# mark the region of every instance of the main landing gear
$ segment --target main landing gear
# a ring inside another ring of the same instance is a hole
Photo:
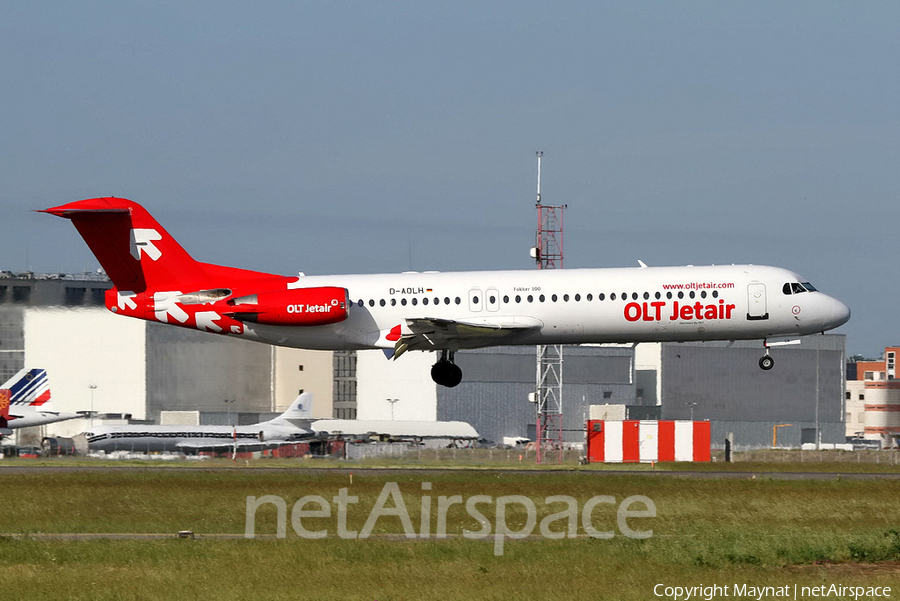
[[[447,350],[442,350],[440,358],[432,367],[431,372],[431,376],[434,382],[440,385],[451,388],[459,385],[462,379],[462,371],[454,362],[454,357],[455,353]]]

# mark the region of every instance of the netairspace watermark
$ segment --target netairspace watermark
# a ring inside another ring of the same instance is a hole
[[[615,536],[615,530],[601,530],[595,527],[593,514],[598,505],[616,505],[616,497],[600,494],[587,500],[580,509],[576,498],[566,495],[553,495],[543,499],[547,510],[553,505],[562,509],[543,517],[538,526],[538,507],[532,499],[522,495],[492,496],[474,495],[464,499],[461,495],[438,496],[435,505],[431,495],[422,495],[419,500],[420,520],[418,533],[414,528],[406,503],[397,483],[388,481],[383,487],[361,530],[352,531],[347,528],[349,506],[359,502],[359,498],[348,494],[349,488],[341,488],[332,499],[336,512],[324,496],[314,495],[303,496],[292,506],[291,524],[295,533],[301,538],[316,539],[329,537],[329,529],[310,531],[303,524],[304,519],[336,519],[336,535],[343,539],[366,539],[371,535],[380,518],[394,517],[399,519],[405,537],[410,539],[447,538],[447,516],[453,505],[464,506],[468,515],[481,526],[478,530],[463,530],[462,537],[470,539],[485,539],[493,536],[494,555],[503,555],[505,539],[521,539],[533,535],[537,525],[540,536],[549,539],[575,538],[578,534],[579,517],[583,532],[592,538],[609,539]],[[653,530],[634,530],[627,525],[630,518],[656,518],[656,506],[650,498],[642,495],[632,495],[622,500],[616,510],[616,524],[621,535],[634,539],[652,538]],[[261,506],[271,504],[277,508],[276,538],[286,538],[287,504],[282,497],[274,495],[246,497],[245,538],[256,538],[256,513]],[[478,506],[493,506],[495,524],[491,523]],[[525,516],[524,524],[514,530],[510,527],[518,524],[523,509]],[[421,485],[422,491],[432,491],[432,484],[424,481]],[[433,512],[436,517],[435,530],[431,530]],[[507,517],[516,516],[514,524],[508,523]],[[558,521],[563,528],[550,529]],[[388,506],[389,499],[394,506]]]
[[[855,599],[870,599],[891,596],[891,587],[882,587],[846,586],[838,584],[811,586],[803,586],[796,584],[777,586],[756,586],[744,583],[740,584],[681,586],[670,586],[658,583],[653,589],[653,594],[657,597],[667,598],[676,601],[685,601],[696,600],[711,601],[717,598],[750,598],[759,601],[766,599],[850,598]]]

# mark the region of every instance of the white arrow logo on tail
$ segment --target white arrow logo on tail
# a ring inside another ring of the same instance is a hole
[[[137,304],[134,298],[137,295],[133,292],[129,291],[122,292],[117,290],[117,307],[120,309],[129,309],[133,310],[137,308]]]
[[[156,229],[152,229],[136,228],[131,230],[131,247],[130,245],[131,254],[136,260],[140,260],[141,256],[141,252],[145,253],[152,261],[156,261],[161,257],[162,253],[153,242],[163,239]]]
[[[179,291],[170,291],[166,292],[155,292],[153,298],[155,315],[157,320],[164,323],[169,323],[168,317],[170,316],[180,323],[185,323],[188,319],[188,314],[180,307],[176,304],[179,296],[183,293]]]
[[[199,329],[203,329],[214,332],[221,332],[222,328],[213,322],[215,319],[221,319],[221,316],[215,312],[211,311],[204,312],[199,312],[195,313],[196,323],[196,327]]]

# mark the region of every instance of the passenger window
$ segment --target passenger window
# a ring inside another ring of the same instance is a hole
[[[422,299],[423,305],[428,305],[429,303],[429,299],[426,297]]]
[[[391,306],[396,306],[397,302],[395,298],[393,298],[390,300]]]
[[[712,293],[713,298],[718,298],[718,291],[714,290]]]
[[[667,299],[671,300],[673,297],[673,296],[672,292],[667,292],[666,295]]]
[[[564,302],[568,302],[569,300],[569,296],[568,294],[564,294],[563,296],[563,300]]]
[[[541,294],[539,297],[539,301],[543,303],[546,299],[545,300],[545,295]]]
[[[615,301],[616,299],[616,295],[615,293],[611,293],[610,296],[610,300]]]
[[[418,300],[416,298],[412,298],[411,301],[412,305],[414,306],[418,304]]]
[[[520,295],[516,295],[515,300],[516,303],[520,303],[521,301],[521,297]]]
[[[380,306],[383,307],[387,304],[386,303],[385,299],[381,299],[379,302]]]
[[[503,303],[506,304],[508,304],[510,299],[508,295],[504,295],[503,299]]]
[[[581,298],[580,294],[576,294],[574,298],[576,302],[578,302],[582,299]]]
[[[593,295],[589,293],[588,295],[587,293],[586,300],[589,302],[593,300]]]
[[[402,306],[406,306],[407,304],[407,300],[408,299],[404,298],[400,300]]]
[[[456,305],[460,305],[461,303],[461,298],[459,297],[455,297],[455,303]]]
[[[661,297],[661,294],[658,290],[655,294],[655,297],[658,301]]]
[[[533,296],[534,295],[528,295],[527,299],[529,303],[532,303],[534,299]]]
[[[600,293],[598,296],[598,300],[600,301],[604,301],[605,299],[605,295],[604,293]]]
[[[677,295],[679,299],[683,299],[684,297],[684,293],[681,291],[679,291]]]
[[[643,295],[644,300],[648,300],[650,296],[648,292],[644,292]]]
[[[368,302],[368,303],[370,307],[374,307],[375,305],[375,301],[372,299],[371,298]]]
[[[555,294],[554,293],[551,297],[551,299],[553,302],[557,302],[558,300],[558,296]]]

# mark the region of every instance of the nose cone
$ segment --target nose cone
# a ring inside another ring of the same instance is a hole
[[[843,303],[836,299],[829,297],[830,305],[830,311],[825,323],[825,329],[833,329],[838,327],[849,321],[851,314],[850,309]]]

